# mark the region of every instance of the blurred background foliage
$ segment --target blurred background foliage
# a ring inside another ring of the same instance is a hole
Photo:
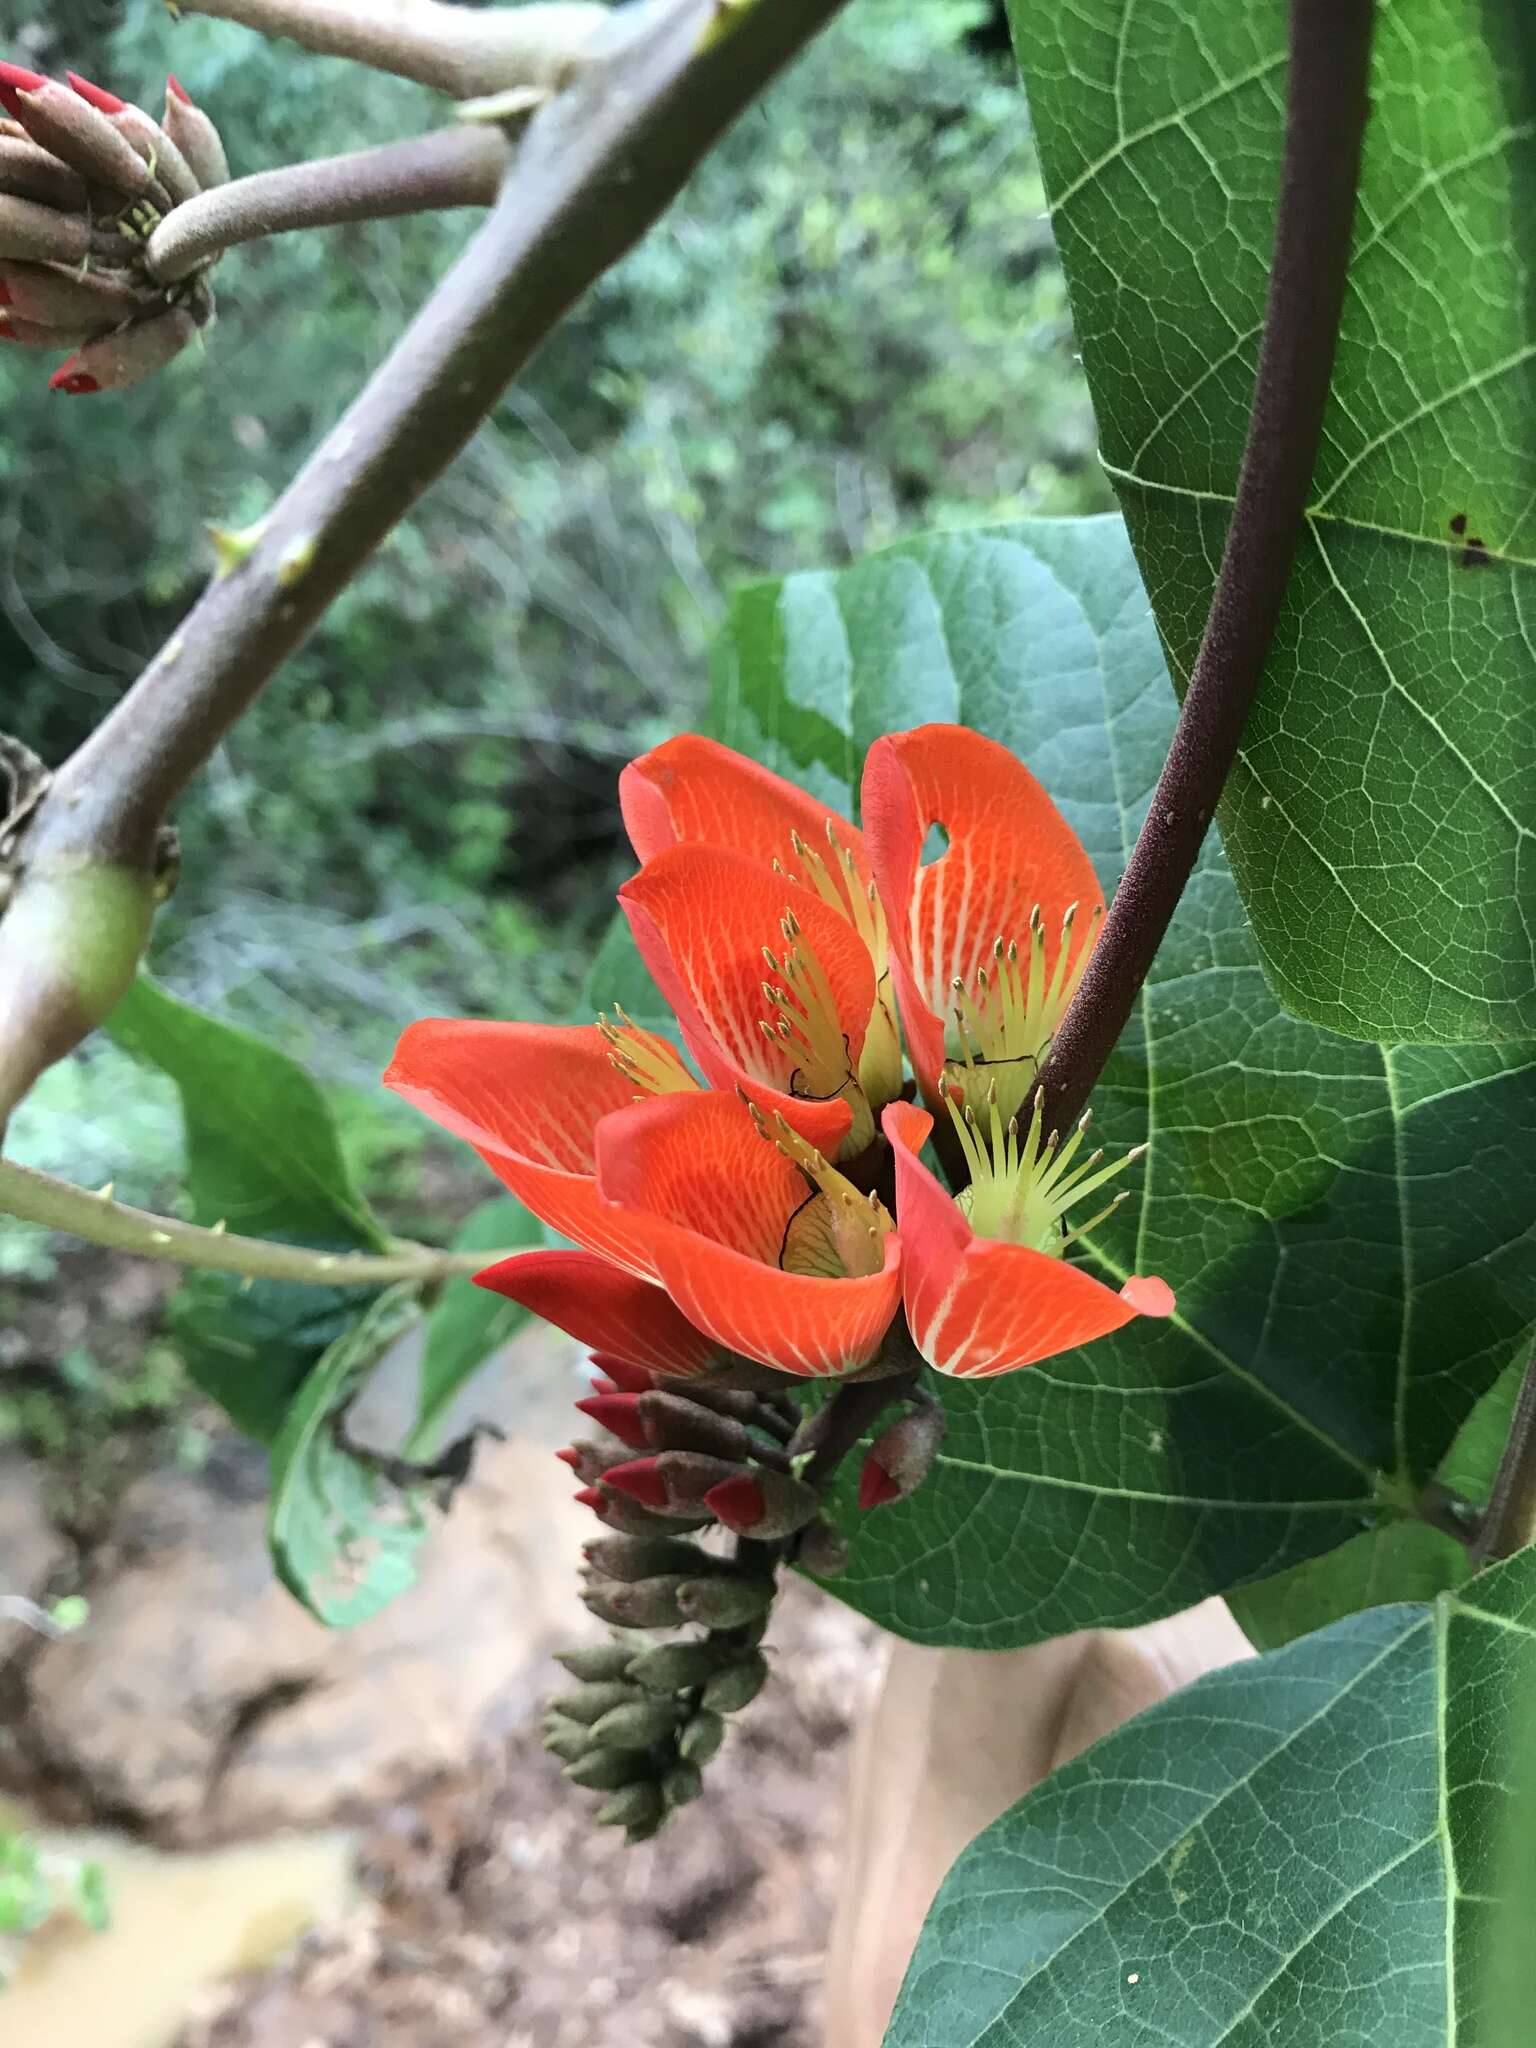
[[[694,718],[704,699],[707,645],[734,580],[849,558],[916,528],[1108,505],[1000,0],[861,0],[729,138],[667,220],[588,300],[509,396],[472,448],[271,686],[182,807],[183,881],[155,936],[154,970],[184,997],[268,1034],[340,1088],[347,1144],[364,1173],[411,1191],[417,1122],[373,1085],[401,1024],[427,1011],[562,1015],[625,865],[614,783],[625,758]],[[199,589],[209,566],[203,523],[244,524],[259,514],[378,363],[474,222],[450,216],[276,240],[227,258],[218,278],[221,318],[205,352],[133,392],[85,404],[50,397],[42,360],[13,348],[0,360],[0,722],[57,762],[115,700]],[[214,22],[172,18],[161,0],[0,0],[9,55],[54,72],[68,65],[154,107],[171,67],[220,120],[237,173],[426,129],[447,111],[427,92]],[[178,1149],[172,1102],[119,1055],[99,1049],[53,1074],[16,1121],[15,1153],[76,1180],[113,1176],[129,1195],[165,1194]],[[11,1233],[0,1260],[36,1259]]]

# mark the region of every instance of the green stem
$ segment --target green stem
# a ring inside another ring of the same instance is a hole
[[[107,1189],[94,1193],[9,1161],[0,1160],[0,1215],[78,1237],[96,1245],[195,1270],[217,1272],[252,1280],[267,1279],[321,1286],[381,1286],[405,1282],[429,1284],[482,1271],[504,1255],[493,1252],[453,1253],[408,1243],[391,1252],[332,1254],[197,1226],[118,1203]]]

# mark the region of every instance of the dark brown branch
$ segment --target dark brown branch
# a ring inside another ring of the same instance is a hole
[[[1197,858],[1233,762],[1273,638],[1301,534],[1332,369],[1346,283],[1365,125],[1374,0],[1292,0],[1286,132],[1267,311],[1245,453],[1212,606],[1165,767],[1088,968],[1042,1072],[1049,1126],[1063,1131],[1079,1115],[1129,1017]]]
[[[1536,1349],[1532,1350],[1524,1373],[1511,1420],[1509,1432],[1487,1506],[1479,1522],[1469,1553],[1475,1566],[1507,1557],[1536,1540]]]
[[[211,189],[173,209],[148,241],[143,260],[154,279],[175,282],[234,246],[278,233],[435,210],[493,204],[511,157],[506,137],[496,127],[458,127],[342,156],[306,162],[258,173]]]
[[[149,878],[161,819],[189,779],[383,539],[455,456],[562,317],[668,206],[703,155],[765,85],[838,12],[843,0],[776,0],[746,10],[728,35],[709,38],[719,21],[714,0],[677,0],[613,14],[577,83],[531,119],[494,213],[364,392],[273,508],[247,558],[210,588],[123,700],[59,771],[28,827],[21,878],[0,929],[0,1127],[36,1075],[80,1041],[126,985],[148,926]],[[77,913],[82,881],[95,883]]]

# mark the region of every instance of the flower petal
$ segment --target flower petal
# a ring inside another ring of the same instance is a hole
[[[597,1134],[598,1181],[606,1199],[624,1205],[637,1227],[644,1218],[653,1269],[685,1318],[725,1347],[770,1367],[800,1376],[846,1373],[875,1356],[900,1300],[900,1247],[895,1232],[886,1237],[882,1272],[848,1280],[785,1273],[777,1263],[790,1219],[811,1195],[802,1176],[772,1143],[759,1136],[744,1105],[724,1093],[667,1096],[605,1122]]]
[[[839,844],[851,852],[864,880],[869,880],[862,834],[838,813],[758,763],[713,740],[694,734],[681,734],[631,763],[620,776],[620,803],[631,842],[642,864],[675,844],[691,841],[745,854],[770,866],[776,858],[790,874],[800,878],[791,842],[796,834],[819,852],[825,852],[828,824],[835,830]]]
[[[1121,1297],[1140,1315],[1155,1318],[1166,1318],[1174,1313],[1176,1305],[1175,1293],[1162,1279],[1155,1276],[1131,1276],[1120,1289]]]
[[[519,1303],[591,1349],[667,1377],[697,1377],[725,1363],[719,1348],[689,1323],[659,1286],[626,1273],[589,1252],[550,1250],[513,1255],[476,1276],[477,1284]]]
[[[957,976],[970,985],[999,940],[1027,943],[1031,910],[1038,904],[1046,923],[1047,972],[1055,970],[1062,915],[1075,903],[1085,915],[1102,905],[1097,877],[1079,841],[1041,784],[1005,747],[963,727],[933,724],[877,740],[866,758],[861,804],[870,861],[889,918],[892,965],[909,1047],[926,1094],[934,1100],[943,1063],[950,985]],[[934,825],[948,834],[947,850],[924,866],[922,850]]]
[[[848,920],[804,887],[748,856],[687,843],[656,856],[618,892],[644,961],[677,1015],[685,1039],[707,1078],[719,1088],[740,1088],[767,1110],[781,1112],[798,1132],[832,1158],[852,1124],[850,1105],[836,1090],[854,1082],[876,996],[875,971],[868,949]],[[767,966],[765,948],[781,962],[792,944],[805,957],[813,954],[830,1000],[830,1014],[811,1009],[811,1026],[823,1056],[813,1072],[802,1048],[785,1049],[768,1041],[763,1029],[783,1014],[764,991],[765,981],[788,987],[787,977]],[[787,915],[794,917],[800,937],[790,942],[781,928]]]
[[[401,1039],[383,1082],[451,1133],[468,1141],[510,1190],[550,1227],[634,1271],[647,1274],[642,1242],[597,1196],[593,1174],[595,1128],[601,1119],[635,1102],[634,1085],[612,1065],[610,1049],[598,1028],[428,1018],[409,1027]]]
[[[937,1370],[956,1377],[983,1377],[1012,1371],[1091,1342],[1125,1325],[1138,1311],[1133,1303],[1066,1261],[1017,1245],[975,1236],[961,1211],[917,1156],[931,1120],[905,1103],[888,1106],[882,1121],[895,1155],[898,1226],[904,1243],[903,1292],[908,1324],[917,1350]]]

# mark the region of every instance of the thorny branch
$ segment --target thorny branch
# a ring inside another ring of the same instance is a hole
[[[1233,763],[1274,635],[1301,534],[1326,405],[1345,292],[1365,126],[1374,0],[1292,0],[1285,142],[1267,310],[1246,445],[1228,535],[1207,624],[1163,773],[1085,974],[1041,1074],[1047,1127],[1063,1131],[1078,1117],[1127,1021],[1193,869]]]

